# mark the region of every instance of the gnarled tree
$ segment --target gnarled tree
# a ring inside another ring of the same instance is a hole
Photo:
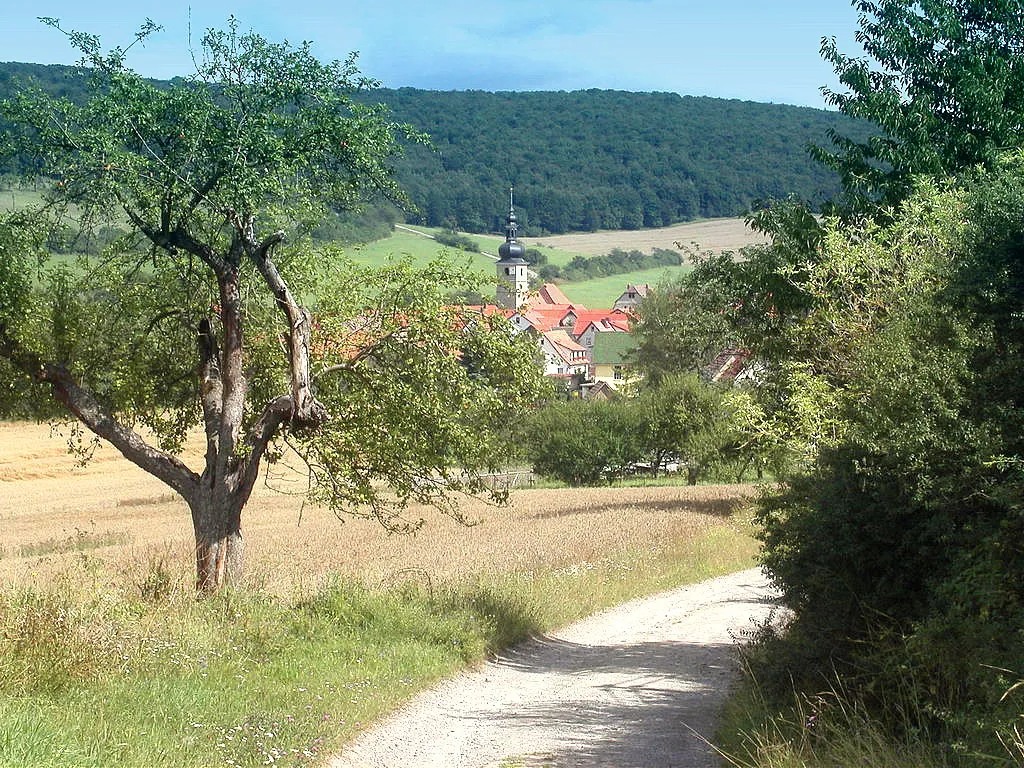
[[[95,36],[66,32],[81,53],[92,96],[82,105],[26,91],[3,107],[12,126],[7,148],[32,156],[38,176],[53,184],[41,207],[9,214],[0,221],[0,364],[15,381],[23,412],[60,402],[80,423],[180,494],[192,512],[199,589],[214,590],[239,579],[243,557],[241,516],[265,460],[278,456],[282,438],[308,463],[311,496],[335,509],[375,516],[391,528],[413,525],[400,515],[409,500],[436,502],[458,515],[446,492],[479,490],[475,472],[490,468],[500,454],[501,428],[537,382],[529,352],[499,325],[448,306],[445,294],[467,288],[469,279],[438,263],[417,272],[403,263],[376,274],[344,264],[337,253],[313,250],[304,236],[330,205],[353,205],[370,192],[400,198],[387,164],[403,136],[419,138],[378,109],[353,103],[351,93],[374,84],[360,77],[352,61],[321,64],[305,44],[297,48],[241,32],[233,19],[226,31],[207,32],[194,76],[159,88],[125,66],[126,47],[103,53]],[[70,220],[82,238],[102,226],[120,228],[125,235],[94,262],[53,261],[46,239]],[[205,461],[193,470],[180,456],[190,428],[205,430]],[[140,42],[158,29],[148,21],[135,41]]]

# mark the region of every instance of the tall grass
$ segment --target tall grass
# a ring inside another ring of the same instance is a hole
[[[379,588],[331,577],[312,589],[297,587],[285,598],[255,588],[199,600],[184,587],[181,573],[168,573],[168,561],[159,558],[136,564],[131,577],[112,582],[88,571],[73,570],[47,587],[0,590],[0,766],[209,766],[302,765],[320,762],[367,724],[431,683],[509,644],[636,595],[749,566],[756,546],[746,521],[736,518],[676,545],[624,552],[568,566],[463,577],[439,583],[420,573],[400,574]]]
[[[1024,686],[1010,670],[990,668],[1004,692],[998,713],[989,702],[962,696],[940,703],[935,681],[914,667],[905,651],[876,639],[860,642],[892,668],[880,676],[871,666],[877,659],[862,657],[854,664],[836,662],[829,671],[810,672],[820,666],[807,661],[806,641],[797,625],[780,634],[770,624],[752,638],[743,651],[747,661],[744,682],[727,703],[717,742],[728,764],[737,768],[983,768],[987,766],[1024,766],[1024,743],[1020,704],[1012,700]],[[935,663],[953,665],[953,660],[938,657]]]
[[[719,739],[726,764],[737,768],[908,768],[947,768],[951,763],[941,750],[924,741],[898,737],[879,723],[855,697],[849,695],[838,683],[812,696],[794,694],[791,703],[781,709],[767,700],[755,682],[749,682],[744,689],[730,700]],[[905,713],[911,719],[925,714],[908,698]]]

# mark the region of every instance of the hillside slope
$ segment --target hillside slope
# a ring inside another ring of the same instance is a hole
[[[839,194],[836,174],[812,161],[805,150],[810,143],[829,145],[828,131],[863,138],[868,128],[837,113],[805,108],[662,93],[634,93],[595,90],[572,92],[442,92],[403,89],[376,91],[372,97],[390,105],[396,118],[429,133],[436,151],[414,146],[397,166],[400,179],[421,209],[423,223],[475,231],[497,231],[506,209],[506,189],[513,184],[520,223],[526,234],[658,227],[692,219],[738,216],[757,199],[795,195],[816,205]]]

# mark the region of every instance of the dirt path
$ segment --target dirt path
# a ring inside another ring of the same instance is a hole
[[[765,620],[772,606],[768,584],[759,570],[752,569],[629,603],[581,621],[552,635],[519,646],[507,654],[420,696],[404,709],[360,736],[347,752],[332,761],[331,768],[637,768],[711,768],[719,763],[705,740],[713,737],[717,714],[736,671],[735,633],[752,627],[751,620]]]

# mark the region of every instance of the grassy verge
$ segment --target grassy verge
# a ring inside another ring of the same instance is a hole
[[[756,546],[745,519],[734,517],[676,544],[623,552],[569,566],[463,577],[445,584],[418,579],[376,590],[338,579],[284,598],[253,590],[202,600],[172,586],[178,581],[153,571],[143,588],[108,584],[84,564],[49,587],[0,591],[0,764],[43,766],[121,766],[300,765],[320,763],[362,727],[424,687],[510,643],[637,595],[750,566]]]

